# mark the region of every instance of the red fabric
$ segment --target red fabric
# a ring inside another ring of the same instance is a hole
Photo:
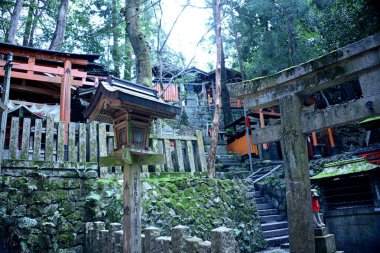
[[[320,210],[320,206],[318,200],[318,198],[313,197],[312,200],[312,209],[314,213],[317,212],[321,211]]]

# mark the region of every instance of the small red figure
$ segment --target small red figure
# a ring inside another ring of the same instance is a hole
[[[314,225],[316,228],[320,228],[325,227],[325,224],[322,222],[319,211],[320,211],[320,207],[318,199],[319,195],[317,189],[312,189],[311,192],[312,198],[312,202],[313,220]]]

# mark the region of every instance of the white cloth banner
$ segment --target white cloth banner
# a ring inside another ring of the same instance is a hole
[[[39,104],[35,104],[28,102],[16,101],[18,102],[10,101],[9,100],[8,107],[8,113],[10,113],[17,110],[21,108],[23,108],[27,110],[33,114],[43,119],[45,119],[48,117],[52,118],[55,122],[59,122],[60,120],[60,105],[53,105]]]

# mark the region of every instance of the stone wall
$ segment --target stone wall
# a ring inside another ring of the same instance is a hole
[[[108,180],[98,179],[97,171],[92,171],[68,169],[2,168],[2,176],[0,184],[0,240],[10,252],[82,252],[85,238],[85,221],[102,220],[109,222],[120,221],[121,213],[121,185],[115,180]]]
[[[143,224],[145,227],[152,226],[161,228],[163,234],[170,235],[172,227],[179,225],[185,225],[189,227],[194,235],[205,240],[210,240],[210,232],[214,227],[225,226],[233,229],[235,236],[240,248],[241,252],[252,252],[266,247],[261,228],[255,202],[246,194],[247,188],[241,180],[222,180],[203,178],[153,178],[147,179],[143,183],[144,192],[143,199]]]

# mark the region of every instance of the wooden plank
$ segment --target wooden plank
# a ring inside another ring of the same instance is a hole
[[[190,172],[193,173],[194,173],[196,169],[195,164],[194,152],[193,147],[192,141],[188,140],[189,141],[186,141],[187,146],[187,150],[188,156],[190,167]]]
[[[35,120],[34,133],[34,139],[33,156],[32,160],[36,161],[40,160],[41,143],[42,127],[42,121],[41,119],[37,119]]]
[[[180,140],[175,140],[175,147],[177,158],[179,169],[180,172],[184,172],[185,170],[184,162],[184,158],[182,148],[182,141]]]
[[[46,126],[45,146],[45,161],[53,161],[54,157],[53,151],[54,147],[54,124],[53,120],[49,117],[47,117]]]
[[[29,118],[24,118],[23,121],[23,125],[22,142],[21,155],[20,159],[23,160],[28,160],[29,156],[30,135],[31,121],[31,119]]]
[[[202,172],[206,172],[207,170],[207,164],[205,151],[203,138],[202,133],[201,131],[197,130],[196,129],[196,134],[198,149],[199,156],[201,169]]]
[[[12,117],[10,134],[9,153],[9,159],[13,160],[17,159],[18,144],[19,136],[19,118],[17,117]]]
[[[170,140],[168,139],[164,139],[164,149],[165,155],[166,165],[165,165],[167,173],[168,172],[173,172],[174,170],[173,162],[172,160],[171,153]]]
[[[91,122],[89,125],[89,142],[90,158],[90,162],[97,162],[98,154],[98,150],[97,139],[98,135],[97,128],[97,123],[95,122]]]
[[[159,147],[158,143],[159,141],[158,139],[154,139],[152,140],[153,152],[158,153],[159,153]],[[155,172],[159,172],[164,171],[163,169],[163,165],[159,164],[155,165]]]
[[[107,155],[107,137],[106,124],[102,123],[103,124],[99,124],[99,157],[106,157]],[[108,168],[106,167],[100,167],[100,176],[101,178],[103,173],[104,174],[108,172]]]
[[[77,160],[77,148],[75,144],[76,132],[76,123],[70,122],[69,125],[68,145],[68,161],[72,162],[76,162]]]
[[[79,161],[82,162],[86,162],[87,141],[87,133],[86,124],[82,123],[80,123],[79,126]]]
[[[61,162],[64,161],[64,148],[65,142],[64,144],[65,128],[65,122],[60,122],[58,123],[57,142],[57,162]]]
[[[161,139],[166,140],[164,139],[173,140],[182,140],[186,141],[187,140],[195,141],[198,139],[194,136],[183,136],[167,135],[157,135],[151,134],[150,137],[152,139]]]

